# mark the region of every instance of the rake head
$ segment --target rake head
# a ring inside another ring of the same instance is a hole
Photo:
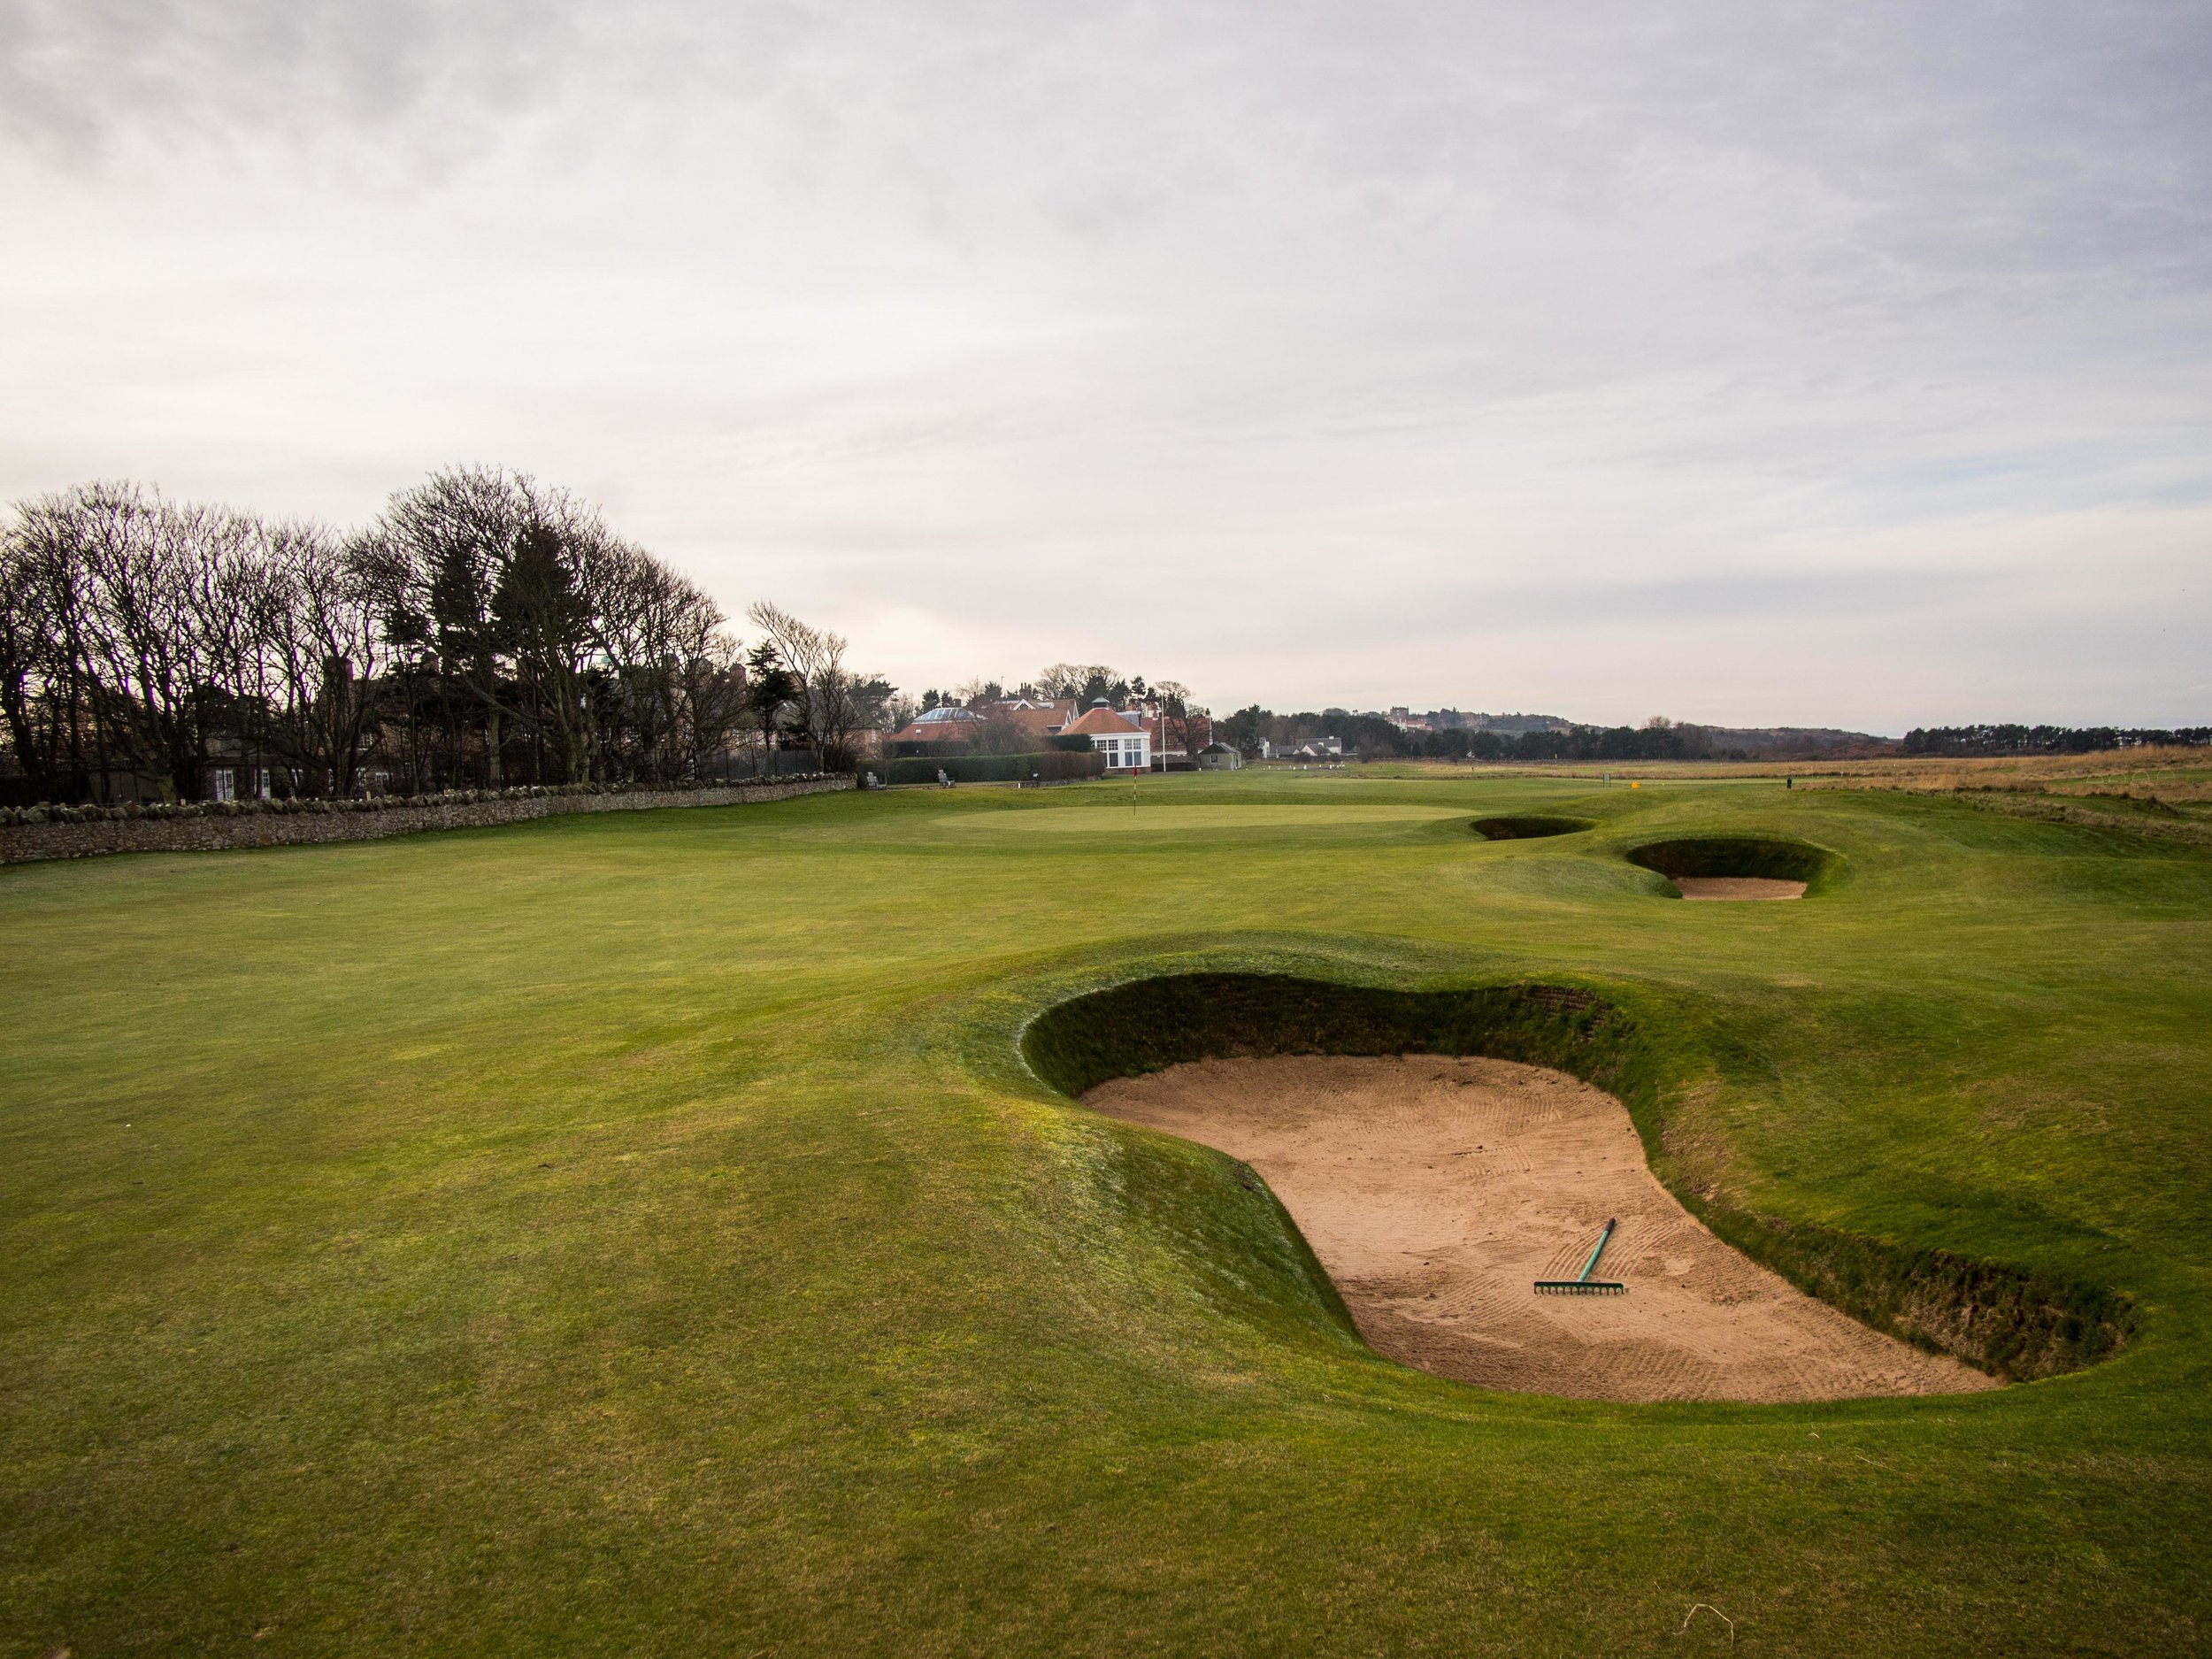
[[[1626,1294],[1625,1285],[1617,1281],[1600,1281],[1590,1278],[1618,1224],[1617,1218],[1609,1218],[1578,1275],[1574,1279],[1533,1280],[1533,1289],[1538,1294]]]

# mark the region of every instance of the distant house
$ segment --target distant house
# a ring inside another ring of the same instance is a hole
[[[1104,755],[1107,772],[1148,771],[1151,763],[1151,735],[1145,728],[1141,713],[1116,711],[1102,701],[1063,728],[1063,735],[1088,737],[1093,749]]]
[[[926,710],[885,740],[887,744],[909,746],[897,752],[919,753],[918,746],[948,749],[963,747],[974,740],[986,724],[1009,722],[1033,735],[1041,748],[1044,737],[1059,733],[1078,713],[1074,698],[1049,699],[1017,697],[996,702],[979,702],[967,706],[947,703]]]
[[[1077,717],[1078,709],[1076,698],[1050,698],[1016,696],[1003,700],[989,709],[994,718],[1009,718],[1039,737],[1059,733]]]
[[[1262,744],[1263,757],[1271,759],[1302,759],[1340,758],[1343,753],[1341,739],[1332,735],[1302,742],[1269,743],[1263,741]]]
[[[1210,723],[1203,715],[1170,721],[1155,704],[1118,710],[1102,698],[1082,710],[1077,699],[1019,695],[964,706],[949,703],[928,710],[884,740],[886,754],[895,756],[948,755],[963,752],[989,728],[1010,724],[1028,733],[1033,749],[1046,749],[1048,739],[1087,736],[1093,749],[1107,755],[1109,771],[1189,770],[1195,764],[1185,744],[1202,746],[1211,739]]]
[[[964,748],[975,735],[983,720],[979,713],[956,705],[946,704],[925,710],[911,722],[891,734],[886,741],[889,746],[906,745],[912,747],[891,749],[895,754],[912,754],[924,748],[951,749]]]
[[[1200,750],[1196,758],[1197,769],[1203,771],[1238,770],[1243,765],[1243,758],[1239,749],[1215,741]]]

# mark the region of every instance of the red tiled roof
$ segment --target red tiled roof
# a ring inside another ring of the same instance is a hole
[[[977,724],[969,722],[917,722],[909,725],[892,733],[887,741],[896,742],[916,742],[935,744],[964,744],[972,740],[978,728]]]
[[[1094,708],[1063,728],[1063,734],[1104,735],[1126,736],[1134,734],[1141,729],[1122,715],[1109,709]]]
[[[993,717],[1008,718],[1026,730],[1041,733],[1059,729],[1069,715],[1068,709],[1047,705],[1025,709],[1004,704],[991,711]]]

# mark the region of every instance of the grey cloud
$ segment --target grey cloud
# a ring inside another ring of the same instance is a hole
[[[19,495],[102,471],[348,518],[418,469],[458,458],[506,459],[592,491],[740,605],[757,591],[886,618],[917,682],[960,677],[959,652],[1157,661],[1148,637],[1184,654],[1184,674],[1313,675],[1297,701],[1336,702],[1392,672],[1440,673],[1485,640],[1532,677],[1562,629],[1708,628],[1689,673],[1786,675],[1755,637],[1800,625],[1932,687],[1949,673],[1916,617],[1955,618],[2022,588],[1984,580],[2032,544],[2038,595],[2095,562],[2154,592],[2191,546],[2167,510],[2202,505],[2212,404],[2212,10],[2193,3],[1527,4],[1010,6],[973,0],[732,6],[666,0],[0,0],[0,207],[40,232],[0,253],[0,303],[30,322],[0,342],[0,492]],[[1086,599],[1099,567],[1190,598],[1123,616]],[[2026,626],[1984,680],[2033,687],[2047,633]],[[2125,614],[2093,641],[2122,684]],[[1251,640],[1189,624],[1228,607]],[[1624,676],[1673,662],[1621,646]]]
[[[124,138],[163,146],[181,142],[249,143],[263,136],[300,145],[340,132],[375,144],[395,140],[432,154],[465,145],[487,126],[551,93],[578,48],[577,16],[570,7],[524,0],[479,0],[463,11],[422,0],[379,0],[358,5],[332,0],[6,0],[0,11],[0,118],[17,142],[51,159],[88,165]]]
[[[1820,194],[1851,218],[1863,249],[1939,271],[2104,270],[2123,257],[2157,274],[2201,268],[2212,222],[2206,107],[2212,83],[2212,13],[2193,4],[1598,4],[1570,12],[1507,4],[1002,9],[978,4],[740,5],[488,0],[462,8],[411,0],[9,0],[0,11],[0,63],[19,138],[67,151],[124,132],[354,132],[376,143],[411,126],[459,134],[536,107],[583,127],[604,114],[604,94],[691,103],[779,97],[827,132],[886,150],[876,160],[955,196],[1002,175],[1033,175],[1033,205],[1064,218],[1143,219],[1187,194],[1204,198],[1275,176],[1383,221],[1434,219],[1484,195],[1570,213],[1618,211],[1678,195]]]

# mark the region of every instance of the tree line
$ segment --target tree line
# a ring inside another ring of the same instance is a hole
[[[1216,737],[1250,756],[1259,755],[1262,744],[1294,747],[1331,736],[1340,741],[1345,755],[1367,759],[1610,762],[1740,758],[1743,749],[1729,743],[1719,730],[1655,717],[1640,726],[1579,725],[1514,733],[1460,726],[1429,731],[1402,727],[1382,715],[1337,709],[1281,715],[1254,704],[1215,722]]]
[[[0,534],[0,740],[15,765],[13,791],[33,800],[72,801],[150,793],[199,800],[228,772],[238,792],[314,796],[558,783],[662,786],[726,774],[736,749],[751,759],[779,746],[815,749],[826,769],[850,764],[857,733],[879,721],[892,687],[847,666],[847,641],[764,603],[748,612],[758,637],[746,651],[714,600],[685,577],[609,526],[597,508],[503,468],[459,467],[394,494],[374,522],[349,534],[319,523],[176,502],[134,482],[93,483],[19,503]]]
[[[2150,745],[2189,747],[2212,745],[2212,727],[2163,729],[2101,726],[2080,728],[2047,725],[1986,724],[1961,726],[1912,729],[1902,741],[1900,752],[1908,756],[1965,757],[2027,754],[2086,753]]]

